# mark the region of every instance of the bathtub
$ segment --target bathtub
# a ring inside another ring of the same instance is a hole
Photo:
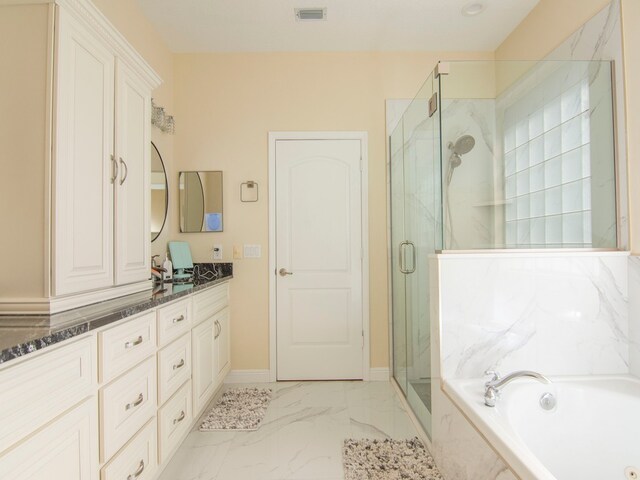
[[[553,385],[544,385],[532,379],[518,379],[505,386],[495,407],[484,406],[484,379],[443,380],[443,390],[508,464],[516,475],[525,480],[627,480],[640,479],[640,380],[627,376],[590,376],[586,377],[561,377],[551,378]],[[551,410],[544,410],[539,403],[540,397],[548,391],[557,397],[557,405]]]

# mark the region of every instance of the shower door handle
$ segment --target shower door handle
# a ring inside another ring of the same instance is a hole
[[[416,260],[415,247],[413,243],[409,241],[402,241],[399,246],[399,268],[401,273],[406,274],[410,274],[415,272],[416,266]],[[412,252],[412,268],[410,269],[406,268],[406,247],[410,245]]]
[[[411,268],[406,271],[407,274],[411,274],[415,272],[416,268],[416,251],[414,243],[410,241],[406,241],[406,245],[410,246],[411,248],[411,257],[412,259],[411,264]]]

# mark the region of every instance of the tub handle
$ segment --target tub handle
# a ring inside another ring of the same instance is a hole
[[[484,373],[485,376],[492,376],[492,378],[486,383],[493,382],[500,379],[500,375],[498,371],[493,370],[489,369],[490,370],[486,370]]]

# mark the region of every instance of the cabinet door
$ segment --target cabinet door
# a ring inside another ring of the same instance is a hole
[[[116,79],[116,137],[115,148],[119,175],[115,182],[116,208],[115,222],[116,236],[115,257],[116,271],[115,280],[118,285],[147,280],[150,276],[150,111],[151,103],[150,90],[122,61],[118,61]]]
[[[230,319],[229,308],[226,308],[218,313],[215,318],[218,326],[217,337],[215,341],[217,383],[221,383],[226,375],[230,366]]]
[[[216,381],[217,377],[215,365],[214,337],[215,333],[214,319],[210,318],[197,326],[192,331],[192,381],[193,403],[194,416],[198,415],[210,399],[216,388]]]
[[[0,470],[2,478],[8,478],[26,480],[98,480],[98,457],[97,402],[95,398],[91,398],[28,438],[27,440],[0,457]]]
[[[112,177],[114,166],[111,159],[113,151],[114,71],[115,56],[102,42],[83,27],[63,8],[58,8],[56,75],[55,155],[52,176],[53,208],[53,255],[54,281],[53,292],[56,296],[113,286],[113,190]]]

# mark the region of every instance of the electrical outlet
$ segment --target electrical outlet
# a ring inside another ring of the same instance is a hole
[[[233,259],[241,259],[243,258],[242,254],[242,250],[240,246],[236,245],[234,245],[233,248]]]
[[[217,244],[213,246],[213,260],[222,260],[223,258],[223,254],[222,245]]]
[[[259,245],[244,245],[244,258],[260,258],[261,256],[261,246]]]

